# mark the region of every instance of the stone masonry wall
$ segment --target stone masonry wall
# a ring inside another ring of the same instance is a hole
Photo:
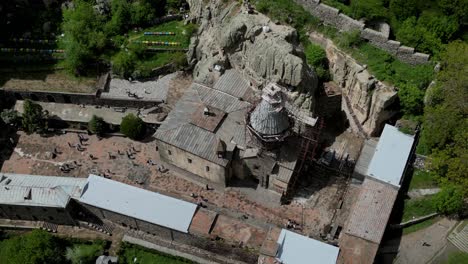
[[[348,31],[359,30],[361,34],[361,38],[368,40],[373,45],[388,52],[404,62],[414,65],[428,63],[429,61],[430,55],[417,52],[413,48],[401,45],[401,43],[395,40],[391,40],[381,32],[365,27],[365,24],[341,13],[338,9],[320,3],[320,0],[294,0],[296,3],[301,5],[314,16],[321,20],[326,24],[334,27],[341,31]]]

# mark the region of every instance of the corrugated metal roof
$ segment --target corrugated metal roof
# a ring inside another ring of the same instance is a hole
[[[213,88],[220,91],[224,92],[238,98],[244,98],[245,94],[251,89],[248,81],[244,79],[242,75],[238,71],[234,69],[230,69],[225,72],[219,79],[215,84]]]
[[[274,106],[265,100],[263,99],[256,107],[250,116],[250,124],[254,130],[263,135],[276,135],[280,134],[289,128],[290,124],[288,114],[284,107],[279,108]]]
[[[84,190],[79,201],[83,203],[138,219],[182,232],[187,233],[191,222],[197,207],[197,205],[153,192],[94,175],[90,175]]]
[[[277,241],[279,248],[276,256],[282,263],[289,264],[302,264],[306,263],[311,264],[335,264],[339,253],[339,248],[313,239],[301,235],[284,229],[283,228]]]
[[[65,208],[71,197],[79,197],[79,195],[86,182],[85,178],[58,177],[52,176],[43,176],[18,174],[2,173],[0,176],[0,203],[3,204],[57,207]]]
[[[345,230],[348,234],[374,242],[378,244],[380,243],[395,202],[398,193],[398,189],[392,186],[367,177],[362,184],[359,196],[352,210]]]
[[[234,144],[245,145],[245,124],[244,117],[251,104],[241,100],[231,95],[199,84],[193,83],[189,90],[182,96],[161,126],[158,129],[155,134],[156,139],[174,146],[222,166],[226,166],[230,160],[223,158],[217,158],[216,149],[218,139],[222,139],[226,144]],[[227,113],[227,115],[218,127],[216,131],[211,132],[207,130],[191,124],[194,112],[202,107],[215,108]]]
[[[412,147],[414,141],[413,137],[401,132],[395,127],[386,124],[377,146],[375,153],[369,166],[367,175],[399,187]]]

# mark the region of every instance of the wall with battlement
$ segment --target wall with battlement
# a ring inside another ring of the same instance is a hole
[[[401,45],[401,43],[397,41],[389,39],[385,34],[370,28],[366,28],[364,23],[353,19],[346,15],[341,13],[338,9],[331,7],[320,2],[320,0],[294,0],[296,3],[301,5],[315,17],[316,17],[326,24],[334,27],[341,31],[348,31],[359,30],[362,38],[368,40],[371,44],[388,52],[400,60],[413,65],[423,64],[429,62],[430,55],[421,53],[415,52],[413,48]]]

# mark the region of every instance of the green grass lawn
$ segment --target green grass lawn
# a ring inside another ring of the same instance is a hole
[[[403,222],[426,215],[436,212],[432,203],[432,196],[423,196],[425,197],[412,199],[405,200],[404,205],[402,222]]]
[[[163,253],[148,249],[135,245],[124,243],[119,254],[119,263],[124,264],[177,264],[196,263],[189,260],[174,256],[168,255]],[[136,262],[133,261],[136,257]]]
[[[190,38],[192,34],[196,28],[196,26],[192,24],[184,25],[184,21],[173,21],[165,23],[156,26],[144,29],[138,32],[130,32],[128,40],[131,41],[157,41],[178,42],[182,44],[179,46],[152,46],[150,47],[165,48],[187,48],[190,43]],[[143,32],[175,32],[175,35],[161,36],[145,36]]]
[[[416,189],[432,188],[436,188],[437,184],[433,176],[428,172],[417,169],[415,169],[410,182],[409,190]]]
[[[443,264],[468,264],[468,253],[460,252],[455,252],[450,254],[448,258],[448,260]]]
[[[438,221],[440,219],[436,217],[435,217],[413,225],[403,228],[403,234],[405,235],[419,230],[424,229],[432,225]]]

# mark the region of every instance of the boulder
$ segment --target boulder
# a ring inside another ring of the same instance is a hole
[[[313,96],[317,87],[318,79],[314,71],[308,65],[303,51],[299,43],[296,30],[288,26],[276,25],[267,17],[261,14],[251,14],[243,7],[239,8],[237,2],[225,4],[220,1],[214,1],[203,7],[202,1],[192,0],[188,1],[191,8],[190,19],[200,23],[198,34],[192,40],[187,55],[189,63],[193,66],[193,73],[195,81],[211,85],[215,80],[218,72],[213,70],[214,65],[219,65],[224,68],[235,68],[241,71],[257,83],[264,85],[269,82],[276,82],[285,87],[292,93],[296,91],[305,94],[301,100],[296,100],[300,106],[310,109],[314,104]]]

